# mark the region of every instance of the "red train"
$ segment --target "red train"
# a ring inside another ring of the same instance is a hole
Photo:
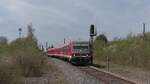
[[[58,57],[62,58],[67,59],[70,61],[68,62],[75,63],[90,63],[91,61],[91,57],[89,43],[88,41],[71,41],[67,43],[62,45],[55,48],[48,48],[47,51],[47,55],[50,56]]]

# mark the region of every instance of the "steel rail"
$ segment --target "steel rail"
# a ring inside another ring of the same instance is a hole
[[[136,81],[132,81],[124,77],[122,77],[116,74],[106,71],[102,70],[92,66],[88,67],[96,70],[96,71],[101,72],[105,74],[107,74],[111,76],[119,79],[131,84],[140,84],[135,82]]]
[[[124,77],[122,77],[116,74],[106,71],[100,69],[92,66],[88,66],[90,67],[77,67],[79,70],[84,72],[89,75],[93,77],[97,80],[104,83],[105,84],[111,84],[111,83],[107,81],[109,80],[105,80],[105,78],[98,77],[98,76],[94,74],[94,72],[87,71],[89,70],[87,69],[91,70],[90,69],[95,71],[99,73],[103,73],[103,75],[106,75],[110,77],[111,78],[112,78],[125,82],[125,84],[127,83],[128,84],[139,84],[134,81],[132,81]]]
[[[94,75],[83,69],[84,68],[77,67],[78,69],[86,73],[87,74],[88,74],[101,82],[106,83],[104,84],[109,84],[107,81],[97,77],[97,76]]]
[[[99,72],[101,72],[105,74],[109,74],[109,75],[124,81],[131,84],[140,84],[135,82],[136,81],[132,81],[126,78],[113,73],[99,69],[95,67],[91,66],[89,67],[93,69],[94,69]]]

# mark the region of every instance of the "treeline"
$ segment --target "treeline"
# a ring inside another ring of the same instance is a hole
[[[113,41],[109,42],[108,41],[106,36],[105,35],[101,35],[97,36],[97,37],[94,42],[94,51],[95,61],[101,61],[106,62],[106,58],[108,54],[110,57],[110,62],[114,63],[115,64],[119,64],[119,65],[135,67],[139,68],[148,69],[146,70],[150,69],[150,33],[146,33],[145,37],[142,36],[144,35],[139,35],[133,36],[135,35],[130,34],[125,38],[119,38],[118,40],[116,37]]]
[[[22,38],[18,38],[10,43],[8,45],[7,38],[5,37],[0,37],[0,84],[24,84],[22,78],[25,77],[36,76],[40,76],[44,70],[48,69],[47,58],[46,59],[43,55],[43,53],[38,47],[37,40],[33,34],[34,30],[32,27],[32,25],[28,25],[28,33],[27,37]]]

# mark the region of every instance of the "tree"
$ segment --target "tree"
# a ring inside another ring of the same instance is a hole
[[[8,39],[4,36],[0,36],[0,45],[7,45],[8,43]]]
[[[107,37],[103,34],[102,34],[98,36],[97,35],[96,40],[103,41],[106,43],[108,42]]]
[[[37,46],[38,43],[37,42],[36,36],[35,38],[34,33],[35,29],[34,31],[32,24],[28,24],[28,33],[27,37],[30,41],[31,39],[33,43],[34,42]]]
[[[52,43],[51,48],[54,48],[53,44]]]
[[[33,35],[34,30],[32,24],[28,24],[28,37],[34,37],[34,33]]]

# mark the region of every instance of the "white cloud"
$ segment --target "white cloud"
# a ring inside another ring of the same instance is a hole
[[[86,33],[88,33],[89,25],[89,24],[96,23],[97,27],[99,27],[100,32],[107,32],[111,38],[116,35],[120,36],[128,32],[130,29],[132,23],[134,26],[134,22],[142,21],[140,19],[145,15],[145,19],[149,19],[150,21],[150,18],[146,18],[147,15],[148,17],[150,13],[149,11],[149,7],[146,9],[147,13],[142,13],[140,12],[144,12],[140,9],[145,8],[145,5],[142,5],[143,1],[141,0],[129,0],[119,1],[99,0],[48,0],[37,0],[39,1],[43,3],[43,4],[40,3],[35,1],[29,0],[2,0],[0,4],[0,9],[2,8],[9,13],[8,16],[5,16],[6,20],[9,20],[14,22],[14,24],[18,24],[25,25],[31,22],[33,23],[33,25],[39,33],[37,31],[36,33],[40,39],[42,39],[46,40],[50,38],[55,39],[63,39],[63,37],[67,36],[67,35],[73,38],[78,38],[79,35],[80,37],[79,38],[86,37]],[[3,22],[3,18],[0,17],[0,23]],[[70,33],[72,32],[76,32],[76,34]],[[103,28],[101,28],[101,25],[103,25]],[[84,33],[83,33],[79,31],[84,31]],[[27,1],[31,1],[32,2],[27,2]],[[49,35],[49,37],[45,36]]]
[[[5,4],[7,4],[7,6],[5,6],[15,18],[14,18],[16,22],[20,24],[25,24],[26,22],[26,24],[31,22],[36,24],[40,24],[40,26],[52,25],[56,24],[54,25],[59,25],[65,27],[65,28],[69,28],[69,24],[70,24],[77,21],[75,17],[74,17],[70,14],[69,13],[53,7],[49,6],[45,6],[34,4],[29,3],[24,0],[5,0]]]
[[[125,0],[127,1],[129,5],[131,5],[135,7],[143,3],[145,1],[141,0]]]
[[[33,27],[35,28],[37,37],[41,40],[41,41],[46,40],[50,38],[54,39],[59,39],[63,38],[64,33],[69,32],[65,30],[71,29],[70,30],[72,29],[71,25],[73,24],[71,23],[77,23],[77,21],[76,17],[71,14],[67,11],[59,9],[60,8],[51,7],[51,5],[47,6],[42,5],[38,4],[32,4],[28,2],[25,1],[27,0],[3,0],[3,8],[9,12],[10,18],[7,19],[11,19],[9,20],[14,21],[15,24],[25,25],[31,22],[33,23]],[[55,34],[55,38],[52,37],[51,34]],[[50,37],[48,38],[45,36],[50,35]]]
[[[3,24],[4,23],[4,19],[0,16],[0,24]]]

